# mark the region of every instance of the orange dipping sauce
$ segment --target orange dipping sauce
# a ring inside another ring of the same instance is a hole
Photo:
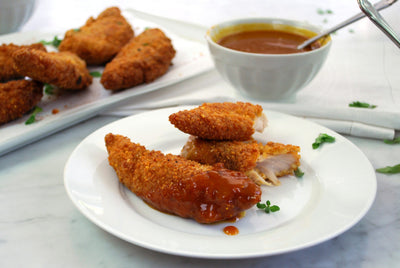
[[[296,47],[308,39],[308,37],[297,34],[284,31],[274,30],[255,30],[253,31],[245,31],[231,34],[224,37],[218,41],[218,44],[228,48],[244,52],[267,54],[289,54],[309,51],[321,47],[320,43],[316,42],[312,44],[312,45],[300,50]]]
[[[223,230],[225,234],[230,235],[236,235],[240,232],[239,231],[235,226],[225,226]]]

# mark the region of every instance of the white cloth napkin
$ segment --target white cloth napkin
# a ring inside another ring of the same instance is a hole
[[[363,40],[363,35],[350,33],[333,36],[333,44],[327,60],[320,72],[314,80],[297,94],[296,100],[285,102],[266,102],[248,99],[238,94],[232,87],[222,80],[215,70],[198,76],[155,92],[140,96],[128,105],[105,112],[107,114],[125,116],[152,109],[183,105],[198,105],[204,102],[231,101],[248,101],[261,104],[264,108],[290,114],[309,119],[343,134],[380,139],[394,139],[396,129],[400,131],[400,76],[398,72],[400,64],[400,50],[376,28],[371,29],[378,35],[372,40]],[[378,106],[373,109],[348,107],[354,101],[366,102]],[[199,26],[194,26],[194,32],[199,32]],[[364,31],[361,26],[357,31]],[[168,30],[174,30],[172,25]],[[364,30],[371,31],[370,27]],[[192,34],[189,38],[194,39]],[[188,31],[186,26],[184,31]]]

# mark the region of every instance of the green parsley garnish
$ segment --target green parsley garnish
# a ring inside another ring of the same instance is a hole
[[[329,9],[324,10],[324,9],[319,8],[318,7],[317,12],[319,15],[329,14],[333,14],[333,11]]]
[[[75,32],[79,32],[80,30],[80,28],[77,28],[72,30]]]
[[[377,107],[377,105],[372,105],[368,103],[357,101],[355,101],[351,103],[350,102],[349,107],[365,108],[373,109]]]
[[[335,142],[335,137],[333,137],[327,134],[323,133],[322,133],[314,140],[316,141],[312,144],[312,148],[315,149],[319,148],[321,144],[325,143],[326,142],[332,143]]]
[[[54,86],[46,83],[45,85],[44,83],[44,90],[45,94],[49,95],[53,95],[54,93]]]
[[[37,106],[36,106],[33,111],[30,117],[26,120],[25,124],[28,125],[34,123],[36,120],[36,115],[42,111],[42,108],[41,108]]]
[[[42,43],[44,45],[51,45],[57,48],[58,48],[58,47],[60,44],[62,40],[63,39],[59,39],[56,35],[52,41],[48,41],[42,40],[39,42]]]
[[[93,77],[101,77],[102,73],[98,71],[92,71],[94,72],[90,72],[90,75]]]
[[[280,207],[276,205],[272,205],[271,207],[271,203],[268,199],[265,204],[259,202],[258,204],[257,202],[257,208],[262,209],[267,213],[279,211],[280,209]]]
[[[150,43],[144,43],[141,45],[146,46],[150,45],[148,44]]]
[[[393,140],[386,139],[383,141],[387,144],[400,144],[400,135],[399,137],[393,139]]]
[[[271,207],[271,204],[269,200],[268,201],[267,199],[266,204],[260,203],[262,202],[257,203],[257,208],[262,209],[267,213],[279,211],[280,209],[280,207],[276,205],[272,205]]]
[[[393,166],[387,166],[383,168],[380,168],[376,169],[376,172],[388,174],[393,174],[400,173],[400,164]]]
[[[294,175],[299,178],[303,177],[304,176],[304,172],[299,168],[298,167],[295,171],[294,169]]]

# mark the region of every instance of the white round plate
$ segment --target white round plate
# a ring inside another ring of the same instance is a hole
[[[208,258],[245,258],[272,255],[296,250],[312,246],[337,236],[350,228],[364,216],[372,204],[376,193],[376,179],[374,169],[361,151],[344,137],[324,127],[303,119],[271,111],[265,111],[270,124],[263,133],[253,135],[258,140],[263,142],[272,141],[301,146],[301,168],[305,175],[301,178],[290,176],[281,178],[282,185],[275,187],[262,187],[262,201],[270,200],[271,204],[280,206],[280,211],[268,214],[254,207],[246,211],[246,215],[236,222],[225,222],[207,225],[160,212],[150,207],[119,183],[116,173],[108,163],[104,139],[105,135],[109,133],[120,134],[128,137],[134,142],[144,145],[147,149],[160,150],[165,153],[179,154],[188,137],[169,123],[168,116],[176,111],[193,107],[177,107],[142,113],[116,121],[97,130],[82,141],[73,152],[66,164],[64,174],[64,182],[68,195],[79,210],[90,220],[101,228],[122,239],[143,247],[161,252],[185,256]],[[336,138],[336,142],[324,144],[316,150],[312,150],[312,144],[320,133],[326,133]],[[225,235],[222,228],[231,224],[239,229],[239,234],[232,236]]]

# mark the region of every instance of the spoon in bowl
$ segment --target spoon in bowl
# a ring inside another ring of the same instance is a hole
[[[297,49],[301,50],[314,42],[321,38],[350,24],[357,21],[362,18],[363,18],[367,15],[366,14],[362,12],[361,12],[333,27],[329,29],[314,37],[307,40],[298,46]],[[398,0],[381,0],[373,5],[373,7],[377,10],[381,10],[390,6]]]

